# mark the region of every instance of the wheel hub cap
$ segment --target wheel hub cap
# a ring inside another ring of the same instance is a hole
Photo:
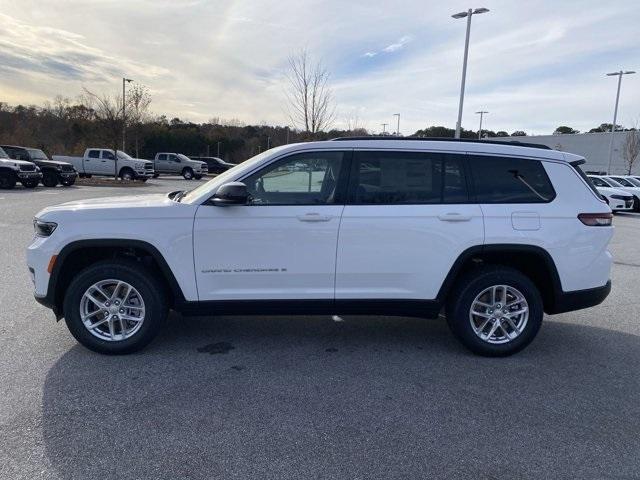
[[[80,307],[80,316],[85,327],[93,335],[103,340],[110,341],[122,341],[134,335],[140,330],[145,318],[145,306],[143,298],[135,288],[126,282],[114,278],[97,282],[89,287],[81,298]]]
[[[512,341],[520,335],[526,326],[529,314],[529,306],[523,294],[514,287],[506,285],[494,285],[484,290],[478,294],[472,303],[469,315],[470,323],[475,334],[483,341],[493,344],[504,344]]]

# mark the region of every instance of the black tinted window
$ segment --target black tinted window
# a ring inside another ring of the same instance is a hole
[[[99,158],[100,154],[100,151],[98,150],[90,150],[88,154],[88,157],[91,158]]]
[[[350,202],[360,204],[423,204],[462,203],[468,201],[466,180],[460,157],[454,155],[422,152],[372,151],[355,152]]]
[[[326,151],[322,152],[306,152],[289,156],[270,165],[246,178],[244,182],[252,198],[251,204],[258,205],[300,205],[331,204],[337,202],[336,195],[340,187],[339,183],[343,167],[345,152],[335,151]]]
[[[542,203],[551,201],[555,196],[555,192],[541,162],[536,160],[531,160],[505,157],[483,156],[469,155],[469,163],[472,173],[478,203]]]
[[[103,150],[102,153],[102,159],[116,160],[114,154],[110,151]]]

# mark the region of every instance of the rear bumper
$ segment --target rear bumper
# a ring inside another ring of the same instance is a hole
[[[609,280],[604,286],[581,290],[566,292],[562,292],[556,295],[554,306],[545,313],[556,314],[583,309],[598,305],[604,301],[611,291],[611,281]]]

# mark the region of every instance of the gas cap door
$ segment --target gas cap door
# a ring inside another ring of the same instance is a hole
[[[536,212],[528,212],[524,211],[522,212],[513,212],[511,216],[512,226],[514,230],[523,231],[534,231],[540,229],[540,215]]]

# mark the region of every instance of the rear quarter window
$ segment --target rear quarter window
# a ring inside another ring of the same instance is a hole
[[[541,161],[537,160],[508,157],[476,155],[469,155],[469,165],[472,174],[477,203],[549,203],[557,196]]]

